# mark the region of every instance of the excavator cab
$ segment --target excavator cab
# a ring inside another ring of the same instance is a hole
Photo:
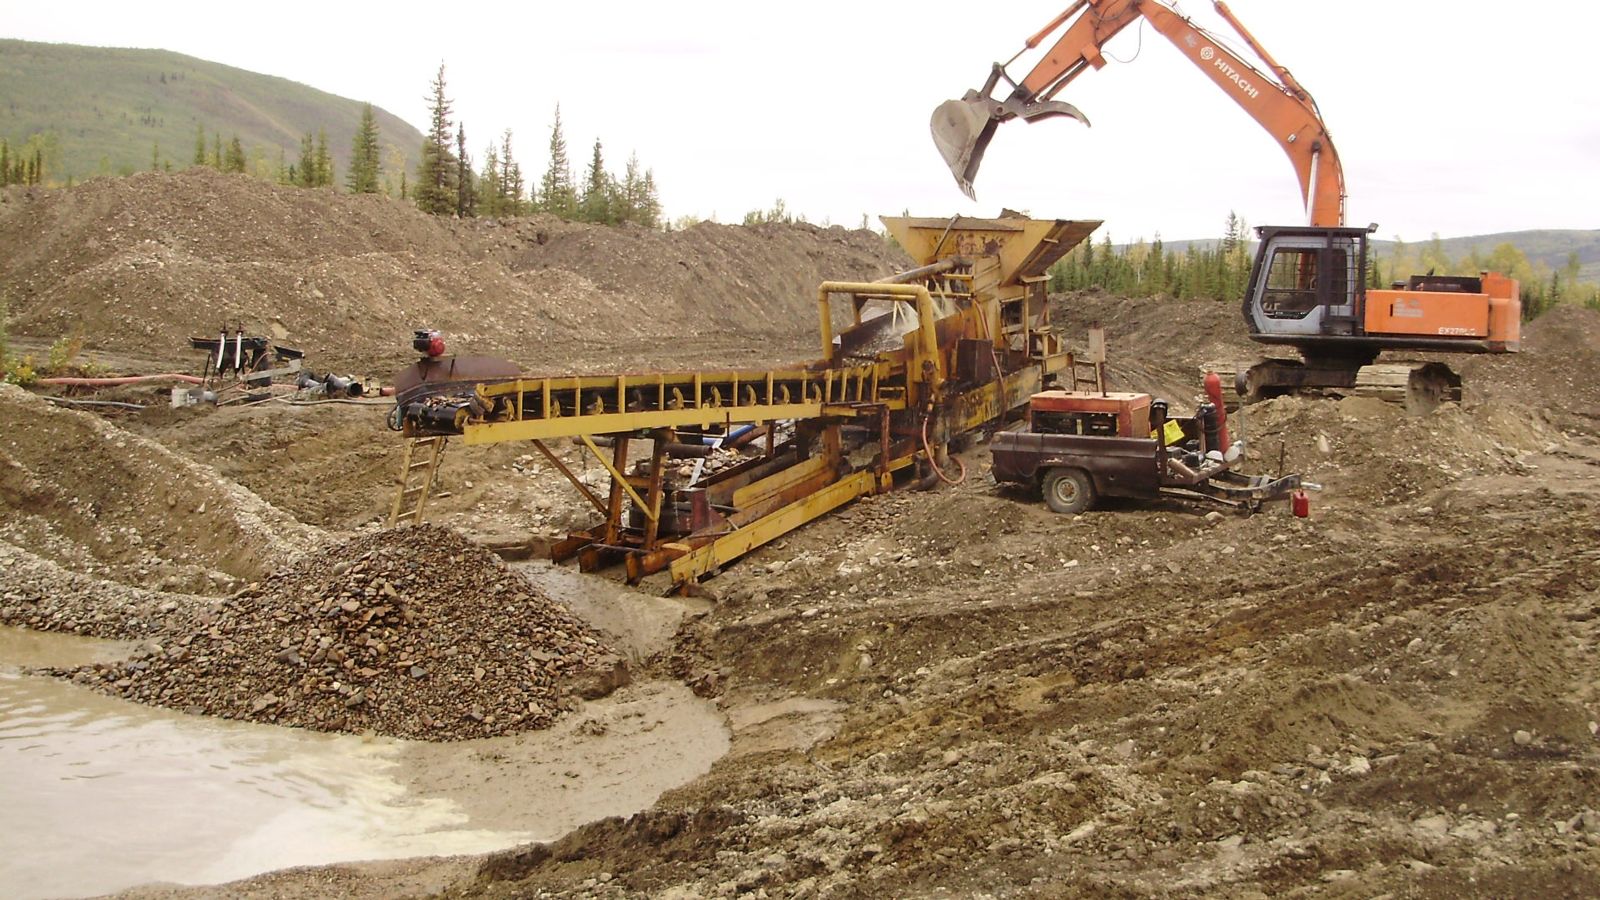
[[[1245,315],[1254,337],[1267,342],[1297,343],[1296,338],[1327,335],[1353,337],[1359,333],[1358,321],[1367,262],[1367,230],[1351,228],[1305,227],[1258,227],[1261,240],[1246,295]]]
[[[1370,233],[1377,227],[1262,226],[1255,229],[1260,239],[1242,309],[1253,339],[1263,343],[1291,345],[1321,356],[1374,356],[1384,348],[1450,352],[1505,352],[1519,349],[1520,296],[1517,281],[1489,271],[1478,277],[1420,276],[1386,289],[1367,289]]]

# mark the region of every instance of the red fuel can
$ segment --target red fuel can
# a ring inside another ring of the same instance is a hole
[[[1295,517],[1304,518],[1308,517],[1310,509],[1309,496],[1304,490],[1296,490],[1292,495],[1291,500],[1292,512]]]

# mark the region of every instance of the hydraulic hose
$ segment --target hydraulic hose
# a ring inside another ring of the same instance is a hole
[[[949,477],[940,469],[931,447],[928,436],[928,426],[931,416],[926,416],[922,424],[921,433],[922,444],[930,466],[939,479],[952,486],[957,486],[963,483],[967,475],[967,470],[963,461],[958,457],[953,457],[960,468],[960,476],[954,480]]]
[[[166,373],[146,375],[97,378],[75,377],[57,377],[41,378],[37,380],[37,384],[52,385],[94,387],[109,387],[141,383],[160,380],[175,380],[197,385],[203,384],[203,380],[195,376],[179,373]]]

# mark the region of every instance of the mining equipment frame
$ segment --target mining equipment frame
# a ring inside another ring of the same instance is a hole
[[[877,282],[827,281],[817,289],[822,357],[812,363],[777,369],[435,380],[419,370],[402,373],[392,425],[412,439],[459,435],[466,446],[528,440],[593,506],[600,520],[552,545],[551,557],[590,571],[622,561],[630,584],[665,570],[681,591],[748,552],[856,499],[904,484],[930,484],[943,474],[946,446],[955,438],[1002,424],[1075,363],[1050,321],[1045,282],[1049,266],[1090,235],[1099,221],[1037,220],[1009,213],[997,219],[884,217],[889,232],[917,263],[916,267]],[[748,424],[766,427],[765,452],[704,479],[676,477],[673,456],[702,455],[701,441]],[[599,493],[576,475],[546,444],[568,438],[585,446],[609,475],[609,487]],[[649,439],[649,453],[630,466],[633,440]],[[446,360],[418,364],[441,373],[453,367]],[[778,441],[779,422],[792,423],[792,435]]]

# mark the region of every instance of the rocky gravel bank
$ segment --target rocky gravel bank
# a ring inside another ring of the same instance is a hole
[[[444,528],[424,526],[377,532],[322,549],[213,606],[185,607],[127,660],[53,672],[109,694],[195,713],[328,731],[367,732],[414,739],[455,740],[493,736],[546,727],[580,696],[598,697],[628,680],[624,663],[591,628],[490,553]]]

